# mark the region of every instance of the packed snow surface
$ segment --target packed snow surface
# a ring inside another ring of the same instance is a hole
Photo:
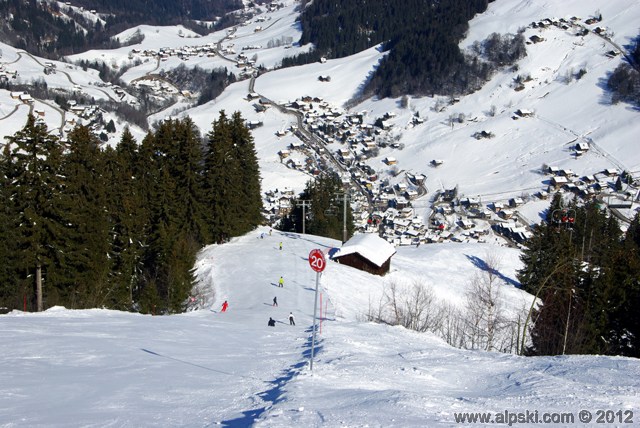
[[[640,362],[634,359],[596,356],[526,357],[453,348],[432,335],[363,321],[364,315],[386,284],[418,278],[432,286],[442,298],[457,300],[490,253],[499,260],[505,303],[514,307],[531,301],[531,297],[517,289],[514,276],[519,264],[518,251],[494,245],[444,244],[397,248],[389,275],[379,278],[330,261],[320,278],[319,299],[321,321],[312,372],[309,366],[316,273],[309,266],[307,256],[313,248],[328,251],[341,244],[327,238],[259,230],[225,244],[206,247],[200,254],[195,270],[200,282],[199,309],[181,315],[155,316],[104,310],[73,310],[55,307],[41,313],[14,312],[0,316],[0,427],[206,427],[211,426],[248,427],[326,426],[331,427],[384,427],[455,426],[457,412],[556,412],[577,414],[582,410],[607,409],[624,412],[640,410]],[[289,312],[295,315],[296,326],[288,325]],[[226,299],[230,307],[224,314],[219,310]],[[276,319],[276,327],[266,327],[269,317]],[[284,278],[284,287],[277,286],[280,275]],[[280,306],[272,306],[274,295]]]

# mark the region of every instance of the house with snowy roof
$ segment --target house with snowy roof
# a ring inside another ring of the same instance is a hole
[[[391,244],[374,233],[355,234],[353,237],[343,244],[343,246],[334,253],[331,258],[337,262],[346,265],[377,275],[384,275],[389,271],[391,258],[396,252],[395,247]]]

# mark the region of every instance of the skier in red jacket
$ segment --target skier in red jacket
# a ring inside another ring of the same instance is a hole
[[[228,301],[227,303],[226,299],[222,305],[221,313],[222,312],[226,312],[226,311],[228,307]]]

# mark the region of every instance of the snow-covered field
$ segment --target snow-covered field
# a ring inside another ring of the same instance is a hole
[[[210,426],[311,427],[393,427],[456,426],[456,412],[507,412],[573,413],[577,427],[579,411],[619,410],[623,413],[640,409],[640,361],[627,358],[591,356],[528,358],[504,354],[454,349],[432,335],[361,321],[370,301],[388,282],[419,276],[446,297],[455,300],[479,269],[473,258],[484,260],[489,252],[498,255],[506,304],[515,306],[520,299],[530,300],[511,283],[519,264],[516,250],[496,246],[456,244],[398,248],[389,277],[379,278],[330,261],[320,281],[322,324],[318,335],[313,370],[309,369],[315,278],[306,258],[314,247],[326,251],[340,242],[312,236],[272,233],[262,229],[223,245],[204,248],[196,265],[204,304],[200,309],[181,315],[157,317],[95,309],[76,311],[56,307],[36,315],[16,311],[0,317],[0,427],[206,427]],[[296,327],[287,322],[290,311],[296,317]],[[230,303],[226,313],[219,312],[224,299]],[[276,327],[266,327],[270,316],[277,320]],[[284,288],[276,287],[280,275],[285,279]],[[277,296],[279,307],[272,307],[273,296]]]

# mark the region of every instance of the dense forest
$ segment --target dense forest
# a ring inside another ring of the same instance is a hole
[[[628,58],[628,62],[622,62],[609,77],[608,82],[608,86],[612,93],[612,103],[626,102],[634,105],[640,109],[640,35],[634,41],[630,54]]]
[[[94,48],[114,48],[119,46],[120,41],[112,39],[114,35],[139,24],[162,25],[170,25],[181,24],[197,32],[203,33],[212,30],[197,23],[201,21],[212,21],[231,12],[242,8],[242,2],[238,0],[191,0],[178,2],[165,0],[129,0],[125,1],[81,0],[72,2],[74,7],[83,7],[85,11],[96,10],[102,20],[90,20],[76,9],[72,9],[58,2],[48,2],[17,0],[7,0],[0,3],[0,40],[15,47],[43,57],[56,59],[63,56],[81,52]]]
[[[0,159],[0,308],[38,310],[56,305],[72,308],[101,307],[161,314],[182,311],[193,285],[192,271],[196,254],[204,245],[244,234],[262,222],[259,169],[253,139],[239,112],[228,117],[222,110],[205,139],[189,118],[162,122],[138,144],[127,129],[116,148],[101,148],[99,140],[85,127],[76,127],[64,145],[31,115],[24,128],[8,139]]]
[[[640,221],[637,215],[624,234],[615,217],[601,208],[597,201],[579,206],[574,202],[563,208],[560,196],[556,195],[549,208],[546,221],[535,228],[533,238],[528,241],[522,256],[524,266],[517,276],[524,290],[540,298],[543,305],[532,309],[528,325],[532,327],[529,354],[538,355],[583,354],[602,354],[640,357],[640,320],[637,316],[637,309],[640,305]]]
[[[347,56],[380,44],[390,53],[383,59],[364,90],[362,96],[396,97],[404,94],[423,95],[443,94],[452,95],[467,93],[477,89],[488,79],[495,68],[511,64],[525,55],[524,40],[521,35],[504,36],[499,47],[486,40],[487,50],[502,49],[503,55],[485,55],[476,51],[476,56],[470,57],[461,52],[458,45],[468,29],[468,20],[487,9],[488,0],[444,0],[440,1],[420,0],[396,0],[392,1],[372,0],[347,0],[339,2],[328,0],[316,0],[307,4],[300,18],[303,31],[300,44],[312,43],[316,46],[312,52],[283,60],[283,66],[305,63],[318,60],[322,57],[334,58]]]

